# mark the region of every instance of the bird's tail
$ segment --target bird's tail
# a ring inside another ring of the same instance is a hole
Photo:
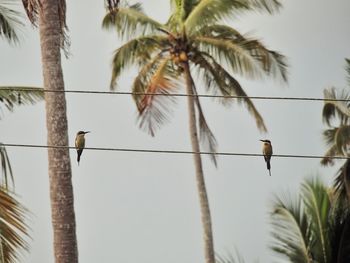
[[[79,166],[80,159],[83,149],[78,149],[77,152],[77,160]]]
[[[267,169],[269,170],[269,174],[271,177],[271,172],[270,168],[271,170],[270,160],[267,160],[266,163],[267,165]]]

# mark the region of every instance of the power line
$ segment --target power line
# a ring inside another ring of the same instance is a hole
[[[227,96],[223,95],[197,94],[168,93],[157,93],[137,92],[115,91],[103,91],[89,90],[85,91],[81,90],[61,90],[43,89],[42,92],[61,93],[89,94],[110,95],[139,95],[160,96],[183,97],[190,97],[188,96],[207,98],[214,98],[237,99],[243,99],[248,98],[254,100],[279,100],[302,101],[313,101],[346,102],[350,102],[350,99],[330,99],[311,97],[293,97],[271,96],[250,96],[228,95]],[[0,92],[1,90],[14,91],[30,91],[32,88],[18,87],[0,87]]]
[[[145,149],[119,148],[113,148],[91,147],[87,147],[83,150],[103,151],[126,152],[152,153],[165,154],[197,154],[197,152],[190,151],[176,150],[167,150]],[[280,154],[274,154],[273,157],[284,158],[289,158],[312,159],[321,159],[326,158],[344,160],[350,159],[350,157],[342,156],[330,156],[308,155],[302,155]],[[17,144],[1,143],[0,146],[13,147],[29,148],[62,149],[76,149],[75,147],[69,146],[51,146],[45,145],[23,144]],[[202,151],[198,154],[205,155],[211,155],[213,154],[219,156],[233,156],[254,157],[259,157],[263,156],[262,154],[250,153],[221,152],[216,152]]]

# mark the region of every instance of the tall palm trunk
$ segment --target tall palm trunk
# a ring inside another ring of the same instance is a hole
[[[78,258],[75,218],[73,196],[73,191],[71,177],[71,167],[69,153],[69,149],[48,149],[51,209],[54,240],[55,263],[78,263]],[[40,31],[42,62],[44,83],[44,87],[48,89],[64,91],[64,84],[61,63],[61,56],[60,52],[61,36],[60,19],[57,0],[41,0],[40,15],[40,21],[39,25]],[[49,92],[45,93],[46,109],[47,131],[47,141],[48,145],[57,146],[68,146],[68,130],[66,112],[66,103],[64,93]]]
[[[200,152],[200,148],[199,144],[197,128],[196,123],[195,104],[195,100],[192,86],[193,84],[193,80],[190,73],[189,66],[188,62],[183,63],[184,71],[186,82],[186,86],[188,98],[189,129],[190,133],[192,149],[195,153],[193,154],[195,167],[197,187],[200,202],[201,216],[203,228],[204,235],[205,257],[205,263],[215,263],[215,256],[213,239],[211,219],[209,204],[205,183]]]

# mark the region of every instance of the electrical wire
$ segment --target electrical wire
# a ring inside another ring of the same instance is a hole
[[[204,151],[198,152],[179,150],[167,150],[145,149],[119,148],[113,148],[91,147],[87,147],[83,150],[103,151],[126,152],[152,153],[165,154],[196,154],[207,155],[228,156],[232,156],[255,157],[260,157],[264,154],[248,153],[223,152],[216,152]],[[312,159],[321,159],[326,158],[344,160],[350,159],[350,157],[344,156],[330,156],[308,155],[303,155],[281,154],[274,154],[273,157],[284,158],[289,158]],[[0,146],[12,147],[31,148],[59,149],[77,149],[72,146],[50,146],[46,145],[24,144],[19,144],[1,143]]]
[[[313,101],[346,102],[350,102],[350,99],[330,99],[311,97],[292,97],[270,96],[248,96],[230,95],[226,95],[194,94],[169,93],[157,93],[137,92],[115,91],[99,91],[89,90],[85,91],[81,90],[61,90],[43,89],[42,92],[61,93],[89,94],[112,95],[138,95],[161,96],[184,97],[190,97],[188,96],[207,98],[214,98],[237,99],[242,99],[246,98],[254,100],[278,100],[301,101]],[[31,88],[19,87],[0,87],[0,92],[1,90],[14,91],[31,91]]]

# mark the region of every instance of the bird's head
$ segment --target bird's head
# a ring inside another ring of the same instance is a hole
[[[262,142],[271,144],[271,141],[266,139],[262,140],[263,139],[259,140]]]
[[[91,132],[89,131],[80,131],[76,134],[79,135],[84,135]]]

